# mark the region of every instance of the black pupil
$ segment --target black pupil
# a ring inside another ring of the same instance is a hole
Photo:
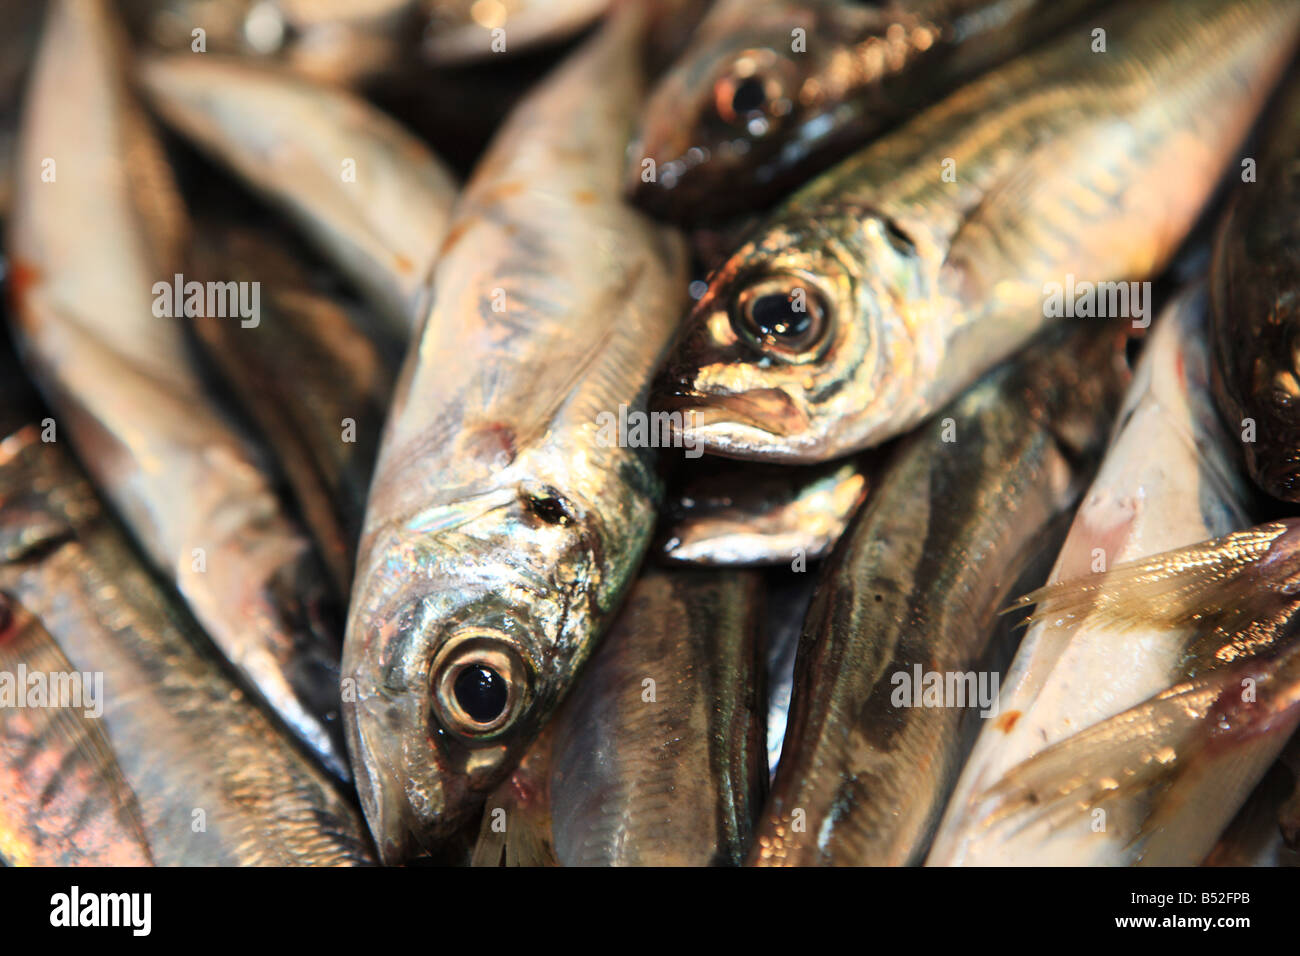
[[[561,524],[566,522],[570,517],[567,509],[560,499],[552,497],[532,498],[529,502],[530,508],[535,515],[543,521],[549,524]]]
[[[755,78],[751,77],[741,82],[733,92],[732,106],[733,112],[740,116],[759,109],[765,103],[766,95],[762,82]]]
[[[458,704],[475,722],[487,724],[498,718],[506,707],[508,692],[505,680],[491,668],[481,665],[468,665],[456,676],[454,690]]]
[[[812,324],[812,318],[808,310],[796,311],[789,295],[782,293],[769,293],[758,298],[753,304],[751,310],[751,317],[756,327],[763,336],[772,336],[780,338],[798,338],[807,332]]]

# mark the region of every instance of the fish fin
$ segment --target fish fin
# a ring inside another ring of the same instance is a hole
[[[1293,638],[1281,652],[1208,671],[1060,741],[1017,764],[975,799],[976,815],[986,831],[1008,824],[1008,836],[1040,823],[1059,830],[1071,817],[1122,802],[1139,809],[1129,846],[1140,848],[1182,804],[1170,796],[1173,786],[1205,758],[1222,758],[1243,746],[1257,745],[1266,736],[1280,748],[1300,717],[1300,641]],[[1255,696],[1245,701],[1241,683],[1251,677]]]
[[[42,805],[59,797],[70,785],[81,784],[87,796],[108,801],[108,814],[118,831],[111,838],[111,843],[131,846],[130,859],[153,864],[142,815],[136,795],[122,772],[114,750],[100,719],[88,716],[82,706],[35,706],[19,708],[0,707],[0,737],[12,742],[16,735],[30,739],[32,744],[59,756],[57,770],[46,779],[39,798]],[[37,618],[12,597],[0,591],[0,615],[8,616],[8,624],[0,624],[0,673],[44,674],[48,682],[53,676],[78,673],[54,639]],[[83,820],[79,816],[73,822],[74,831],[60,835],[80,852]],[[22,721],[22,732],[14,731],[13,723]]]
[[[1088,617],[1103,626],[1124,630],[1150,626],[1173,628],[1193,626],[1232,634],[1281,604],[1291,603],[1297,598],[1286,589],[1291,562],[1281,561],[1267,567],[1263,564],[1280,537],[1292,526],[1287,522],[1276,522],[1121,564],[1092,575],[1049,584],[1021,597],[1001,613],[1006,613],[1035,605],[1025,624],[1046,621],[1068,626]]]

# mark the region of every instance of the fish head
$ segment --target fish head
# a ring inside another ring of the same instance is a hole
[[[401,526],[387,530],[368,552],[378,557],[360,572],[346,643],[343,678],[355,680],[355,695],[344,694],[345,724],[362,804],[383,860],[391,862],[437,853],[473,823],[485,797],[507,776],[546,723],[589,654],[603,613],[601,554],[605,551],[604,520],[590,509],[542,483],[529,481],[426,510]]]
[[[850,422],[887,422],[896,406],[906,371],[914,362],[917,291],[922,282],[922,263],[911,241],[883,216],[868,215],[837,224],[844,214],[832,212],[766,227],[715,272],[684,326],[683,334],[656,386],[655,404],[682,413],[683,444],[722,455],[795,462],[823,460],[862,446],[846,429]],[[846,226],[857,240],[853,250],[833,234]]]
[[[831,58],[842,55],[843,46],[817,6],[772,12],[755,5],[745,5],[743,20],[697,43],[651,91],[632,151],[627,181],[628,194],[641,206],[666,217],[697,216],[706,211],[727,212],[740,201],[776,194],[781,172],[793,163],[802,144],[799,134],[804,114],[825,96],[826,77],[833,74]]]

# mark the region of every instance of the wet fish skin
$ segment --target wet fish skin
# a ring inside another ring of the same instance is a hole
[[[441,65],[460,64],[482,59],[497,53],[526,49],[558,41],[571,36],[590,24],[611,6],[610,0],[499,0],[491,4],[480,4],[472,0],[422,0],[425,28],[422,44],[423,53],[429,61]],[[504,47],[492,45],[504,38]]]
[[[1031,622],[1002,684],[998,721],[985,725],[962,771],[927,862],[932,865],[1086,864],[1099,865],[1132,862],[1132,851],[1113,829],[985,833],[974,801],[1012,769],[1044,749],[1159,694],[1215,662],[1213,647],[1196,651],[1195,633],[1185,621],[1178,627],[1152,620],[1148,602],[1130,603],[1134,617],[1119,628],[1111,617],[1090,614],[1089,607],[1115,607],[1118,596],[1091,587],[1062,619]],[[1210,391],[1210,350],[1204,289],[1197,283],[1177,295],[1157,320],[1145,346],[1100,471],[1083,499],[1049,581],[1088,580],[1097,571],[1227,534],[1249,526],[1250,494],[1235,462],[1235,439],[1222,425]],[[1195,821],[1193,829],[1218,830],[1228,821],[1210,812]]]
[[[189,617],[163,592],[56,442],[45,442],[33,423],[0,440],[0,587],[45,627],[75,671],[103,673],[103,715],[97,720],[112,747],[122,777],[137,801],[150,855],[160,865],[358,865],[374,860],[359,812],[341,798],[329,779],[284,736],[248,695],[232,682]],[[79,837],[78,846],[91,847],[89,837]]]
[[[236,0],[125,0],[119,3],[127,28],[140,43],[167,52],[196,52],[194,30],[203,29],[203,53],[273,62],[322,82],[353,85],[412,63],[418,29],[417,0]]]
[[[800,636],[813,594],[817,576],[815,567],[799,571],[769,571],[767,577],[769,618],[765,630],[764,656],[767,685],[767,708],[766,741],[769,782],[777,770],[787,729],[791,702],[794,689],[794,668]]]
[[[1290,502],[1300,501],[1300,315],[1294,299],[1300,284],[1300,227],[1296,213],[1300,206],[1300,172],[1294,160],[1300,149],[1300,83],[1292,78],[1266,121],[1264,139],[1257,151],[1256,180],[1237,186],[1234,200],[1219,229],[1210,272],[1215,394],[1228,426],[1241,434],[1253,423],[1255,435],[1241,442],[1247,468],[1256,484],[1269,495]]]
[[[53,4],[26,102],[18,168],[25,171],[8,231],[13,329],[27,366],[79,455],[157,569],[176,586],[207,633],[298,739],[337,776],[347,777],[339,722],[337,601],[309,541],[276,499],[263,463],[246,439],[213,409],[188,355],[181,320],[156,317],[154,286],[177,273],[186,219],[161,152],[125,86],[121,47],[110,12],[100,0],[62,0]]]
[[[690,481],[669,504],[657,549],[668,562],[707,566],[758,566],[817,560],[829,552],[868,493],[867,461],[857,458],[802,469],[777,465],[765,471],[749,468],[731,468]]]
[[[732,570],[650,569],[635,582],[619,616],[556,717],[510,777],[486,800],[475,865],[658,866],[738,865],[744,858],[765,787],[763,680],[759,658],[763,600],[758,572]]]
[[[211,217],[201,222],[192,262],[202,276],[212,280],[259,283],[262,307],[255,327],[220,316],[199,316],[190,321],[204,350],[279,462],[340,594],[349,592],[368,488],[393,378],[381,348],[353,318],[347,304],[316,285],[290,246],[266,232],[258,232]]]
[[[964,80],[1062,26],[1096,4],[1096,0],[928,0],[882,5],[833,0],[718,0],[683,56],[655,86],[646,105],[628,183],[640,204],[674,220],[692,222],[734,214],[770,202],[901,119],[918,111]],[[643,176],[643,160],[654,160],[654,178]]]
[[[1119,6],[1095,18],[1107,34],[1110,53],[1091,53],[1089,32],[1079,29],[977,80],[801,189],[781,205],[712,277],[658,389],[657,405],[695,416],[682,439],[731,457],[807,462],[837,457],[909,430],[1047,324],[1046,287],[1075,275],[1088,282],[1141,279],[1158,271],[1187,232],[1287,60],[1300,20],[1300,7],[1277,0],[1194,0]],[[944,159],[953,159],[956,182],[943,182]]]
[[[620,179],[631,107],[638,99],[639,12],[630,6],[520,104],[485,155],[461,200],[435,274],[435,301],[398,383],[370,493],[345,646],[344,674],[356,681],[357,699],[344,712],[363,805],[384,860],[399,860],[436,847],[466,825],[526,750],[564,696],[618,605],[650,540],[659,485],[650,450],[620,447],[601,432],[600,415],[643,409],[649,380],[669,347],[686,282],[684,244],[623,204]],[[456,683],[466,673],[479,683],[457,692]]]
[[[979,672],[1009,590],[1038,551],[1045,531],[1072,508],[1100,453],[1129,375],[1122,353],[1123,334],[1076,325],[1055,331],[1013,362],[1001,367],[899,446],[890,464],[883,466],[872,496],[825,567],[805,623],[795,664],[794,691],[782,754],[749,862],[758,865],[903,865],[919,862],[961,766],[963,708],[902,706],[895,701],[898,673],[910,677],[915,667],[942,674]],[[804,811],[803,829],[796,828],[795,810]]]
[[[763,679],[759,661],[761,592],[756,572],[692,570],[649,571],[637,581],[619,618],[601,644],[555,723],[550,787],[555,848],[563,865],[639,865],[662,866],[738,865],[743,861],[766,786]]]
[[[0,863],[10,866],[151,866],[152,858],[134,793],[122,778],[113,750],[84,696],[81,707],[65,706],[53,697],[39,706],[18,706],[9,700],[0,708]],[[58,676],[75,673],[44,627],[22,605],[0,591],[0,674],[17,683],[17,674],[40,674],[52,689]]]
[[[451,173],[416,137],[359,97],[268,67],[258,67],[228,57],[183,55],[144,58],[139,71],[142,86],[165,121],[233,171],[252,188],[289,215],[318,249],[347,275],[387,319],[394,336],[406,342],[427,303],[427,280],[450,221],[457,185]]]
[[[1300,808],[1300,736],[1293,736],[1280,757],[1240,809],[1202,864],[1208,866],[1300,866],[1300,854],[1295,837],[1296,810]]]

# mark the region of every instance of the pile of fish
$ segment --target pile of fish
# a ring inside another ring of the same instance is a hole
[[[1300,5],[1293,0],[715,0],[0,0],[0,192],[5,298],[0,346],[0,863],[7,865],[1297,865],[1300,857]]]

